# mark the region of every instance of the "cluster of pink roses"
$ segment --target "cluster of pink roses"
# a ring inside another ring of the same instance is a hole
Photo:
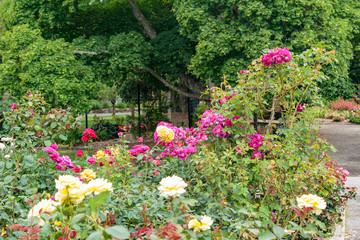
[[[216,114],[211,110],[207,110],[202,114],[202,118],[201,119],[197,124],[199,126],[199,130],[203,132],[205,132],[210,131],[213,137],[217,136],[221,138],[227,138],[232,135],[228,133],[223,131],[226,125],[227,126],[232,126],[232,123],[230,119],[226,119],[225,117],[220,114]]]
[[[68,168],[73,169],[74,167],[74,165],[69,157],[64,155],[65,156],[60,157],[58,152],[56,150],[58,149],[58,145],[55,143],[48,147],[46,147],[42,150],[46,152],[47,152],[49,157],[56,163],[56,168],[60,171],[64,171]]]
[[[278,48],[270,50],[270,52],[262,57],[261,62],[265,64],[264,65],[268,66],[277,64],[281,64],[284,62],[290,62],[291,58],[291,55],[288,49],[286,47],[284,48]]]
[[[140,154],[144,154],[150,150],[150,148],[148,146],[144,145],[136,145],[132,148],[134,149],[129,150],[131,156],[136,157]]]
[[[253,148],[253,159],[258,158],[264,158],[264,155],[257,150],[262,146],[263,146],[264,137],[261,134],[257,133],[255,134],[247,135],[247,136],[250,140],[250,142],[248,144],[249,147]]]
[[[344,169],[341,167],[339,167],[336,171],[336,173],[340,175],[341,180],[344,182],[348,181],[347,180],[346,176],[349,176],[350,174],[348,170]]]

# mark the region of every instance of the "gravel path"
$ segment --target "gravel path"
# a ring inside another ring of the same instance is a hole
[[[319,135],[337,148],[337,152],[329,152],[328,155],[337,161],[341,167],[345,168],[350,172],[350,176],[347,182],[347,186],[352,187],[358,187],[357,191],[358,195],[357,199],[348,201],[348,207],[345,214],[345,238],[340,238],[338,239],[360,240],[360,125],[350,124],[328,124],[320,126]]]

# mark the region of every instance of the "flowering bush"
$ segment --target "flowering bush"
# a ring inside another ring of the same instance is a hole
[[[67,170],[65,175],[51,177],[56,180],[56,186],[43,193],[43,200],[48,193],[55,193],[51,206],[43,205],[51,212],[41,213],[31,221],[18,218],[12,222],[14,231],[7,229],[8,235],[30,234],[24,231],[24,226],[34,229],[38,236],[51,236],[55,239],[102,239],[264,239],[310,239],[318,236],[327,237],[333,234],[334,224],[341,221],[341,214],[346,201],[354,196],[354,189],[346,189],[345,184],[348,171],[340,167],[325,154],[332,147],[316,135],[314,124],[304,110],[301,96],[305,93],[316,94],[316,82],[324,77],[320,71],[321,65],[331,60],[332,54],[320,49],[309,50],[301,55],[290,55],[286,49],[275,49],[270,55],[254,61],[247,71],[239,75],[238,86],[232,87],[225,83],[219,88],[212,88],[212,108],[203,113],[195,128],[176,127],[166,122],[160,122],[154,130],[155,147],[151,148],[141,142],[129,150],[123,145],[109,147],[90,156],[81,156],[81,165]],[[271,113],[264,131],[258,132],[253,126],[254,111],[262,116],[267,112]],[[279,121],[283,123],[284,128],[277,129],[278,134],[272,134],[274,114],[279,105],[283,108],[283,116]],[[52,158],[57,159],[55,155],[48,156],[53,167]]]
[[[24,218],[28,215],[28,207],[26,203],[34,194],[39,193],[45,194],[54,190],[52,186],[48,184],[49,180],[57,177],[60,173],[58,169],[64,170],[73,167],[71,160],[66,156],[59,156],[56,144],[52,145],[53,142],[66,139],[69,128],[78,126],[77,120],[70,115],[67,109],[50,109],[39,93],[34,93],[28,92],[20,102],[15,103],[10,111],[4,113],[3,129],[0,148],[2,149],[0,153],[0,228],[2,229],[14,223],[17,219]],[[45,145],[48,152],[41,151]],[[47,158],[44,154],[49,155]]]
[[[345,100],[341,98],[335,101],[331,102],[330,103],[330,109],[334,111],[337,110],[341,111],[345,111],[350,110],[354,108],[360,108],[360,105],[359,105],[352,100]]]

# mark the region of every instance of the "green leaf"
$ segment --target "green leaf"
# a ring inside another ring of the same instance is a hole
[[[265,232],[264,232],[260,234],[258,239],[261,240],[271,240],[276,238],[276,237],[271,231],[267,231]]]
[[[83,213],[79,214],[78,214],[73,217],[71,221],[70,225],[73,225],[79,222],[85,215],[86,214],[81,214]]]
[[[45,146],[48,146],[46,147],[51,146],[51,141],[47,140],[44,141]]]
[[[100,232],[94,232],[87,237],[86,240],[96,240],[103,239],[103,237],[102,239],[103,235],[102,231],[98,231]]]
[[[50,126],[51,128],[55,128],[57,126],[57,122],[52,122]]]
[[[257,229],[249,229],[247,230],[256,235],[258,235],[260,234],[260,231]]]
[[[274,234],[279,238],[282,238],[285,234],[284,229],[278,226],[274,226],[273,229]]]
[[[130,233],[129,232],[125,227],[121,226],[115,226],[105,229],[105,232],[112,236],[112,237],[117,238],[124,239],[128,239],[130,237]]]
[[[14,180],[15,176],[14,176],[9,175],[4,178],[4,183],[7,184]]]
[[[66,136],[62,134],[61,135],[60,133],[59,138],[65,141],[66,139],[67,141],[67,136]]]

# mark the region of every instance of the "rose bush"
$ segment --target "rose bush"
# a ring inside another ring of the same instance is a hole
[[[74,168],[67,168],[61,177],[52,176],[51,180],[57,179],[56,184],[47,191],[57,203],[44,207],[52,212],[35,213],[36,218],[26,219],[27,213],[14,220],[12,230],[5,224],[7,236],[11,237],[31,234],[26,229],[33,229],[37,236],[46,239],[136,239],[256,239],[264,240],[280,238],[293,239],[311,239],[317,236],[328,237],[333,234],[334,226],[340,220],[346,201],[354,196],[354,190],[344,187],[348,171],[338,166],[326,153],[332,146],[317,136],[314,121],[303,106],[303,97],[307,94],[316,95],[317,83],[325,78],[321,71],[321,66],[330,62],[334,52],[327,52],[323,49],[311,49],[300,55],[293,55],[285,48],[272,50],[239,74],[239,81],[237,87],[231,87],[224,82],[220,88],[210,89],[212,97],[211,108],[203,113],[195,128],[176,127],[166,122],[159,123],[154,134],[155,147],[151,148],[141,142],[129,150],[122,144],[100,150],[88,157],[80,153]],[[270,119],[263,119],[265,127],[256,130],[254,124],[254,113],[261,117],[268,115]],[[280,106],[283,110],[278,124],[274,120],[275,112]],[[34,200],[32,208],[43,205]],[[58,159],[53,154],[45,158]],[[50,160],[48,168],[55,166]],[[21,206],[29,212],[31,207]],[[87,132],[85,136],[96,133]]]

